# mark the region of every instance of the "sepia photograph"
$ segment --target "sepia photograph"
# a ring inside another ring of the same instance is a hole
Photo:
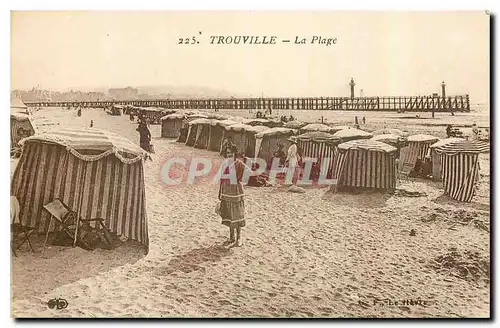
[[[38,11],[10,11],[10,310],[12,318],[193,318],[426,319],[491,318],[490,129],[490,40],[492,17],[488,10],[464,11]]]

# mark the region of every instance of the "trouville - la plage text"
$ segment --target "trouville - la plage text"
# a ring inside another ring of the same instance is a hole
[[[237,35],[233,36],[215,35],[209,36],[210,44],[219,45],[272,45],[281,43],[302,44],[308,44],[329,46],[337,44],[338,38],[336,37],[312,36],[308,37],[296,36],[292,38],[279,38],[276,36],[239,36]]]

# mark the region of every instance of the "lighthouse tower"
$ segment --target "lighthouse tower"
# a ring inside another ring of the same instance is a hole
[[[444,81],[443,80],[441,84],[442,90],[442,97],[443,99],[446,98],[446,85]]]
[[[351,93],[351,98],[354,98],[354,91],[355,83],[352,77],[351,80],[349,84]]]

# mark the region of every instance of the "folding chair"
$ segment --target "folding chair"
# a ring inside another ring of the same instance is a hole
[[[49,224],[49,229],[53,219],[56,219],[56,224],[60,226],[62,231],[73,240],[73,248],[78,243],[80,247],[89,250],[93,249],[86,241],[86,237],[91,232],[97,231],[102,242],[111,248],[112,243],[112,239],[108,229],[104,226],[104,219],[101,218],[85,219],[78,217],[76,212],[72,210],[59,199],[57,198],[51,202],[43,206],[51,215],[51,220]],[[94,228],[91,226],[91,222],[98,222],[99,229]],[[48,230],[44,244],[44,249],[47,242],[49,230]]]
[[[13,254],[17,257],[16,251],[19,250],[22,245],[27,241],[29,246],[29,251],[35,252],[34,247],[33,249],[30,239],[30,235],[36,230],[33,228],[26,227],[18,223],[11,223],[11,247]]]
[[[399,169],[399,174],[398,179],[401,180],[408,180],[409,175],[413,169],[415,167],[410,163],[404,163],[401,169],[400,171]]]

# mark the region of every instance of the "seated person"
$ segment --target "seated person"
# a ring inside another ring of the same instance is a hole
[[[426,178],[432,174],[432,164],[430,156],[426,156],[425,160],[424,161],[421,166],[421,177]]]
[[[420,173],[422,165],[422,160],[419,158],[418,158],[412,171],[410,172],[408,176],[411,177],[418,177]]]
[[[275,158],[280,158],[279,165],[282,166],[285,164],[286,159],[286,155],[283,150],[283,146],[282,144],[278,144],[278,148],[273,154],[273,159]]]

